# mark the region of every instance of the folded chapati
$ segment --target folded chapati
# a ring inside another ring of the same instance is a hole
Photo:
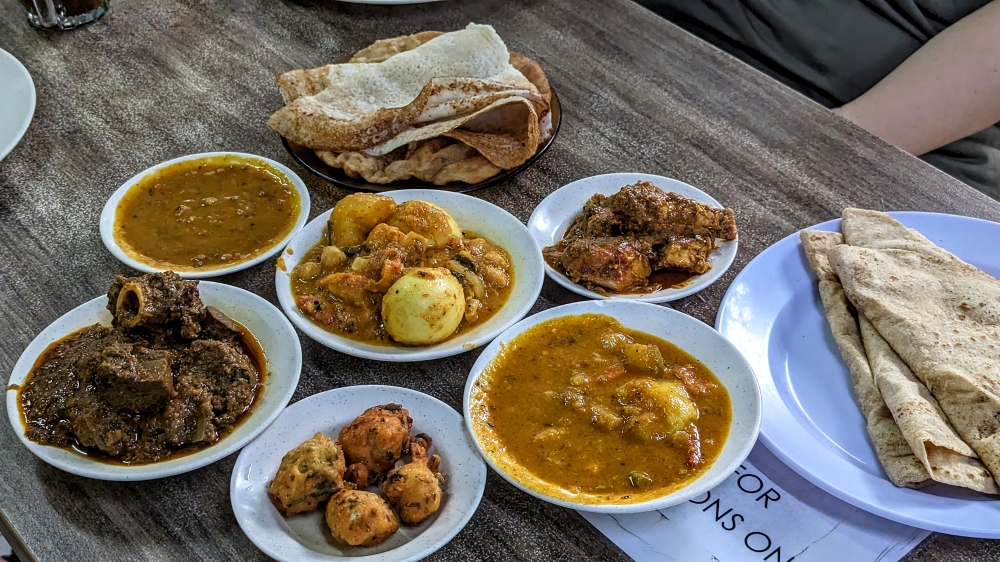
[[[487,179],[501,170],[481,156],[475,149],[463,143],[444,138],[435,138],[422,143],[413,143],[405,156],[396,160],[375,156],[370,156],[362,152],[351,152],[335,153],[324,151],[316,151],[317,156],[330,166],[341,168],[351,177],[362,177],[371,183],[382,184],[414,178],[437,185],[442,185],[458,180],[473,183]]]
[[[957,433],[976,453],[994,475],[1000,474],[1000,281],[958,259],[918,251],[894,249],[876,249],[842,245],[829,251],[829,260],[841,280],[846,294],[936,399]]]
[[[397,54],[411,50],[444,33],[440,31],[424,31],[412,35],[380,40],[353,55],[348,62],[353,63],[375,63],[382,62]]]
[[[909,250],[946,259],[957,259],[956,257],[936,245],[918,232],[907,227],[887,214],[882,212],[852,208],[846,208],[842,214],[842,229],[845,243],[849,245],[878,249],[890,249]]]
[[[987,493],[1000,493],[1000,489],[989,472],[969,446],[957,434],[933,396],[863,314],[859,314],[861,333],[877,387],[908,443],[935,481],[965,487]],[[875,211],[849,208],[843,211],[842,228],[847,245],[879,249],[904,249],[949,260],[958,260],[954,256],[937,246],[917,231],[908,228],[887,214]]]
[[[858,322],[851,312],[849,303],[832,267],[827,259],[828,252],[843,242],[841,234],[833,232],[802,230],[800,237],[807,259],[818,280],[819,292],[833,337],[851,374],[855,398],[866,422],[866,428],[879,461],[891,482],[898,486],[917,487],[930,479],[928,472],[910,447],[877,388],[861,337]]]
[[[993,494],[1000,493],[1000,488],[975,453],[959,436],[952,427],[933,396],[864,316],[859,314],[860,330],[868,359],[878,390],[911,449],[935,481],[951,485],[965,487],[981,492]]]

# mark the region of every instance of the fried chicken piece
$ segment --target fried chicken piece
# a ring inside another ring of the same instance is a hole
[[[621,293],[645,285],[651,272],[649,256],[652,252],[651,246],[644,241],[624,238],[581,238],[572,240],[564,240],[555,246],[543,249],[543,253],[547,261],[556,268],[561,270],[574,282],[585,281]]]
[[[370,408],[342,429],[339,435],[339,442],[348,462],[345,479],[361,488],[379,480],[393,467],[402,454],[408,451],[412,419],[405,408],[398,404],[388,404]]]
[[[669,243],[661,249],[659,257],[655,264],[654,270],[669,269],[698,274],[702,274],[710,270],[712,266],[709,260],[711,252],[717,248],[714,238],[700,235],[686,236],[669,236]]]
[[[321,503],[343,487],[343,477],[345,470],[344,457],[338,445],[321,433],[316,433],[313,438],[304,442],[284,455],[274,479],[270,485],[268,493],[277,503],[279,509],[286,517],[315,510]]]
[[[374,493],[358,490],[342,489],[333,496],[327,506],[325,517],[333,538],[339,542],[354,546],[373,546],[385,541],[399,529],[399,519],[384,499]]]
[[[443,493],[444,476],[439,473],[440,457],[436,454],[428,458],[425,447],[422,443],[414,441],[410,446],[412,458],[411,462],[390,470],[382,489],[389,501],[396,510],[403,522],[409,525],[418,525],[436,512],[439,508]]]
[[[662,238],[673,235],[693,236],[698,235],[729,240],[735,239],[737,235],[734,212],[730,209],[717,209],[684,197],[676,193],[667,193],[649,182],[640,181],[635,184],[623,187],[619,192],[603,199],[602,204],[612,211],[620,222],[623,233]]]
[[[596,194],[591,197],[558,244],[543,249],[543,255],[548,263],[574,281],[599,292],[612,291],[620,293],[650,289],[649,275],[653,272],[663,270],[701,274],[711,269],[710,254],[717,249],[716,238],[731,240],[738,236],[732,209],[717,209],[674,193],[667,193],[649,182],[640,181],[609,196]]]
[[[606,204],[606,196],[599,194],[595,194],[585,203],[582,213],[578,215],[565,234],[563,238],[598,237],[606,237],[619,235],[621,231],[620,221]]]

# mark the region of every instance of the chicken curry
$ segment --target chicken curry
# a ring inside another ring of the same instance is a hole
[[[708,369],[684,351],[662,339],[623,327],[616,319],[605,315],[588,314],[557,318],[540,323],[509,341],[474,383],[469,410],[477,437],[490,458],[526,487],[560,499],[591,504],[623,504],[643,502],[673,492],[704,473],[720,455],[733,418],[728,392]]]
[[[734,212],[730,209],[718,209],[671,192],[667,193],[648,181],[640,181],[609,196],[598,194],[592,195],[558,244],[542,249],[547,263],[572,281],[601,294],[618,293],[647,293],[663,289],[684,287],[694,277],[712,269],[711,255],[719,246],[717,240],[729,241],[738,238]]]
[[[255,258],[282,241],[293,229],[301,212],[299,193],[287,176],[260,159],[231,155],[221,155],[174,163],[143,177],[122,196],[115,213],[114,239],[130,257],[154,267],[184,272],[220,268]]]

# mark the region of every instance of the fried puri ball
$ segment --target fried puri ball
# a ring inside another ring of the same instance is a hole
[[[382,489],[389,501],[398,513],[401,520],[408,525],[418,525],[436,512],[439,508],[443,493],[444,476],[439,473],[440,459],[438,455],[428,458],[423,443],[413,442],[410,446],[412,458],[411,462],[393,469],[388,474]]]
[[[316,433],[314,437],[291,450],[283,457],[276,475],[269,488],[269,493],[276,502],[278,508],[286,517],[315,510],[324,501],[343,487],[345,468],[344,455],[337,444],[321,433]]]
[[[339,435],[339,443],[348,462],[345,478],[360,488],[377,481],[389,470],[394,467],[395,463],[408,448],[410,438],[409,433],[412,426],[412,419],[405,408],[398,404],[387,404],[370,408],[342,429]]]
[[[342,489],[331,497],[326,509],[326,521],[335,540],[354,546],[374,546],[388,539],[399,527],[399,519],[385,500],[376,494],[360,490]]]

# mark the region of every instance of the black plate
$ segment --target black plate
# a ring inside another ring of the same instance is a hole
[[[551,137],[540,147],[536,153],[523,164],[510,170],[504,170],[496,175],[476,184],[469,184],[461,182],[453,182],[440,186],[414,179],[397,181],[387,184],[372,184],[361,178],[352,178],[346,175],[342,169],[332,167],[323,162],[312,149],[290,142],[286,138],[281,138],[285,148],[294,159],[313,174],[339,187],[352,191],[383,192],[405,189],[435,189],[456,192],[469,192],[485,188],[499,183],[511,178],[533,164],[551,145],[558,134],[561,123],[561,112],[558,97],[552,89],[550,110],[552,114],[553,128]]]

